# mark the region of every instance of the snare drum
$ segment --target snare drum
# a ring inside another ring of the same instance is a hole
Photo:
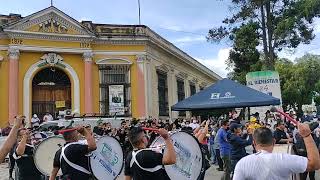
[[[36,147],[34,154],[34,161],[37,168],[41,173],[47,176],[50,176],[53,168],[53,163],[56,152],[65,144],[65,140],[62,137],[58,136],[53,136],[55,137],[51,137],[44,140]],[[59,176],[63,175],[62,174],[61,170],[59,170],[58,175]]]
[[[99,139],[96,144],[97,144],[97,150],[93,151],[90,157],[90,163],[91,171],[97,180],[116,179],[121,172],[124,164],[124,155],[120,144],[118,140],[113,137],[107,136],[106,136],[99,138]]]
[[[170,135],[171,139],[172,139],[176,154],[176,164],[172,165],[165,165],[165,169],[170,179],[179,180],[197,180],[200,174],[204,172],[203,163],[204,158],[202,154],[200,145],[196,138],[190,134],[181,130],[180,132],[175,132]],[[159,136],[152,143],[150,147],[153,148],[164,148],[165,152],[164,139]]]

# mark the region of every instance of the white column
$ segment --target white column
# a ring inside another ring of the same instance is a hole
[[[190,88],[190,83],[187,77],[186,76],[184,80],[185,94],[185,99],[189,97],[190,97],[191,93]],[[186,118],[190,118],[191,116],[191,112],[190,111],[186,111]]]
[[[175,105],[178,101],[177,90],[177,82],[174,69],[172,67],[167,74],[168,84],[168,93],[169,113],[170,119],[173,120],[177,118],[178,118],[178,112],[174,111],[171,111],[171,106]]]

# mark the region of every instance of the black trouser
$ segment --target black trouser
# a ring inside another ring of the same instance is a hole
[[[239,159],[231,159],[231,173],[233,173],[235,169],[235,167],[239,160],[240,162],[240,159]]]
[[[14,155],[9,155],[9,179],[11,177],[12,179],[12,176],[15,164],[15,160],[13,156]]]
[[[219,149],[215,149],[216,153],[216,157],[218,162],[218,165],[220,169],[223,169],[223,162],[220,156],[220,150]]]
[[[311,171],[313,172],[305,172],[300,174],[300,180],[306,180],[309,173],[309,179],[311,180],[315,180],[315,171]]]

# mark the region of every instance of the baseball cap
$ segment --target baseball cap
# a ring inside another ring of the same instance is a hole
[[[241,124],[233,123],[232,123],[229,128],[230,130],[230,131],[234,132],[235,129],[240,128],[243,126]]]

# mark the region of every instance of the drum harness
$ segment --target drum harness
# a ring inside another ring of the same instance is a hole
[[[23,157],[33,157],[33,155],[21,154],[23,155],[17,156],[16,153],[13,153],[14,160],[15,158],[17,160]],[[29,144],[26,144],[26,146],[28,146],[32,148],[34,148],[34,146]]]
[[[64,153],[65,149],[71,145],[76,144],[81,144],[78,142],[72,142],[74,143],[70,143],[66,145],[63,147],[62,148],[60,158],[60,164],[62,159],[63,158],[66,162],[67,164],[73,168],[86,174],[92,175],[91,174],[91,172],[84,168],[76,164],[75,164],[68,160]]]
[[[144,149],[141,149],[135,152],[136,151],[132,151],[132,158],[130,162],[130,167],[131,169],[134,163],[141,169],[148,172],[155,172],[163,168],[163,165],[158,165],[153,168],[143,168],[138,162],[136,158],[136,155],[141,152],[145,150],[156,150],[153,148],[148,148]]]

